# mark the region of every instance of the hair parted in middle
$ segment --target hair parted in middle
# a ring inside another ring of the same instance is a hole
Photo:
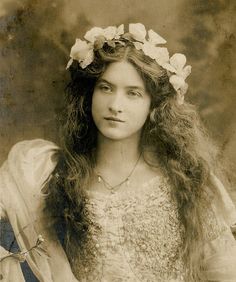
[[[155,61],[133,46],[128,40],[125,45],[117,44],[113,47],[105,43],[102,48],[94,51],[94,61],[85,68],[81,68],[78,62],[74,60],[69,69],[71,76],[71,80],[66,89],[66,97],[67,107],[64,112],[60,143],[61,147],[58,164],[55,171],[60,177],[52,177],[48,185],[49,194],[46,200],[45,212],[52,218],[52,224],[62,238],[62,242],[75,276],[79,279],[83,274],[79,265],[91,265],[92,250],[90,255],[86,249],[93,250],[93,240],[90,235],[91,227],[99,231],[99,227],[94,225],[86,207],[86,199],[85,190],[93,173],[93,169],[96,164],[95,154],[97,146],[97,129],[93,121],[91,112],[92,96],[96,82],[110,64],[123,61],[129,62],[137,71],[143,80],[147,91],[151,97],[151,103],[150,114],[143,128],[140,143],[140,148],[143,153],[147,149],[152,151],[165,174],[169,179],[172,186],[172,195],[177,202],[180,221],[183,227],[183,245],[182,252],[188,273],[189,281],[203,281],[201,270],[203,233],[201,218],[199,212],[204,200],[204,188],[208,180],[209,172],[215,156],[214,146],[209,144],[194,107],[186,102],[180,105],[176,98],[177,93],[169,81],[167,70],[158,65]]]

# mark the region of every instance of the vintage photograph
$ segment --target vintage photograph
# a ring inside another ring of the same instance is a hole
[[[236,3],[232,0],[68,0],[1,0],[0,5],[0,222],[0,282],[159,282],[236,282],[236,165],[235,26]]]

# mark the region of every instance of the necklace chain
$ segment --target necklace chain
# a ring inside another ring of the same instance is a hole
[[[127,183],[129,186],[129,180],[136,168],[138,164],[142,154],[140,154],[137,160],[132,169],[126,178],[119,183],[115,185],[112,185],[106,180],[104,178],[101,174],[101,173],[95,171],[95,172],[97,176],[99,184],[102,181],[104,185],[104,187],[108,189],[111,193],[114,193],[117,188],[119,188],[122,184]]]

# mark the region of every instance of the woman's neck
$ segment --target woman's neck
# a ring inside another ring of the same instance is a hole
[[[144,159],[144,154],[147,158],[146,152],[141,153],[139,146],[139,136],[134,137],[127,139],[123,139],[119,141],[108,139],[102,136],[98,136],[98,145],[96,153],[96,162],[94,183],[97,183],[92,187],[95,189],[102,189],[101,185],[97,185],[99,181],[98,175],[103,179],[102,183],[104,183],[104,179],[110,186],[116,187],[121,183],[129,179],[128,183],[129,182],[133,188],[137,187],[160,174],[159,168],[156,166],[150,166]]]
[[[96,159],[97,159],[97,170],[102,173],[108,176],[114,173],[118,175],[126,175],[130,171],[137,161],[140,155],[139,144],[139,138],[137,137],[119,140],[112,140],[99,135],[98,138],[98,143]]]

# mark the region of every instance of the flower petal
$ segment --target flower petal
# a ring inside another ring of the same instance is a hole
[[[106,38],[102,35],[98,35],[100,36],[97,36],[94,42],[94,50],[97,50],[102,48],[106,40]]]
[[[84,58],[89,51],[91,48],[92,50],[92,45],[88,43],[85,41],[79,40],[81,39],[76,39],[76,41],[74,45],[72,46],[71,50],[70,57],[78,61],[79,61]]]
[[[167,41],[158,34],[151,29],[148,31],[149,41],[149,42],[155,45],[160,44],[165,44]]]
[[[88,41],[92,43],[94,43],[94,40],[95,42],[97,36],[102,35],[104,35],[103,32],[104,34],[104,30],[102,28],[98,27],[93,27],[93,28],[86,32],[86,35],[85,33],[84,38]]]
[[[108,27],[103,30],[103,34],[104,36],[107,40],[111,40],[114,39],[117,33],[117,28],[114,26],[110,26]]]
[[[173,73],[176,73],[176,69],[171,65],[168,63],[166,63],[162,65],[163,68]]]
[[[182,95],[186,94],[186,93],[188,89],[188,85],[185,81],[185,83],[180,89],[180,91]]]
[[[177,98],[176,96],[177,100],[177,102],[180,106],[181,105],[184,103],[184,97],[188,89],[188,85],[186,82],[181,88],[177,90]]]
[[[138,41],[144,42],[145,40],[146,34],[146,30],[144,25],[140,23],[135,23],[137,24],[129,24],[129,31],[132,35],[133,38]]]
[[[180,89],[182,87],[184,87],[185,83],[184,79],[181,77],[177,75],[172,75],[171,77],[170,75],[169,81],[172,85],[176,91]]]
[[[191,67],[192,68],[189,64],[188,66],[185,66],[183,70],[183,75],[181,75],[185,78],[186,78],[190,75],[191,71]]]
[[[145,55],[149,56],[150,58],[155,59],[157,54],[157,48],[153,45],[146,41],[143,45],[143,48],[142,49]]]
[[[186,59],[185,55],[178,53],[174,54],[170,59],[170,63],[177,71],[177,72],[182,70],[184,66],[186,63]]]
[[[120,35],[124,34],[124,24],[121,24],[117,29],[117,33],[115,39],[119,39]]]
[[[184,95],[179,89],[177,92],[176,99],[178,104],[181,105],[184,103]]]
[[[168,63],[169,61],[169,53],[167,48],[163,47],[155,47],[156,49],[156,54],[155,59],[157,63],[161,66],[162,66]]]
[[[134,45],[137,50],[142,50],[143,46],[143,43],[137,42],[133,42]]]
[[[85,69],[83,68],[85,68],[90,64],[91,64],[94,59],[94,54],[93,50],[90,50],[87,54],[86,56],[80,63],[81,68]]]
[[[94,57],[93,46],[93,44],[89,43],[86,42],[79,39],[76,39],[76,41],[74,45],[72,46],[70,55],[71,59],[72,59],[77,60],[80,64],[81,67],[84,68],[92,62]],[[71,60],[68,63],[67,67],[68,67],[72,64]]]
[[[72,64],[73,63],[73,59],[71,57],[67,64],[66,69],[70,69],[69,68]]]

